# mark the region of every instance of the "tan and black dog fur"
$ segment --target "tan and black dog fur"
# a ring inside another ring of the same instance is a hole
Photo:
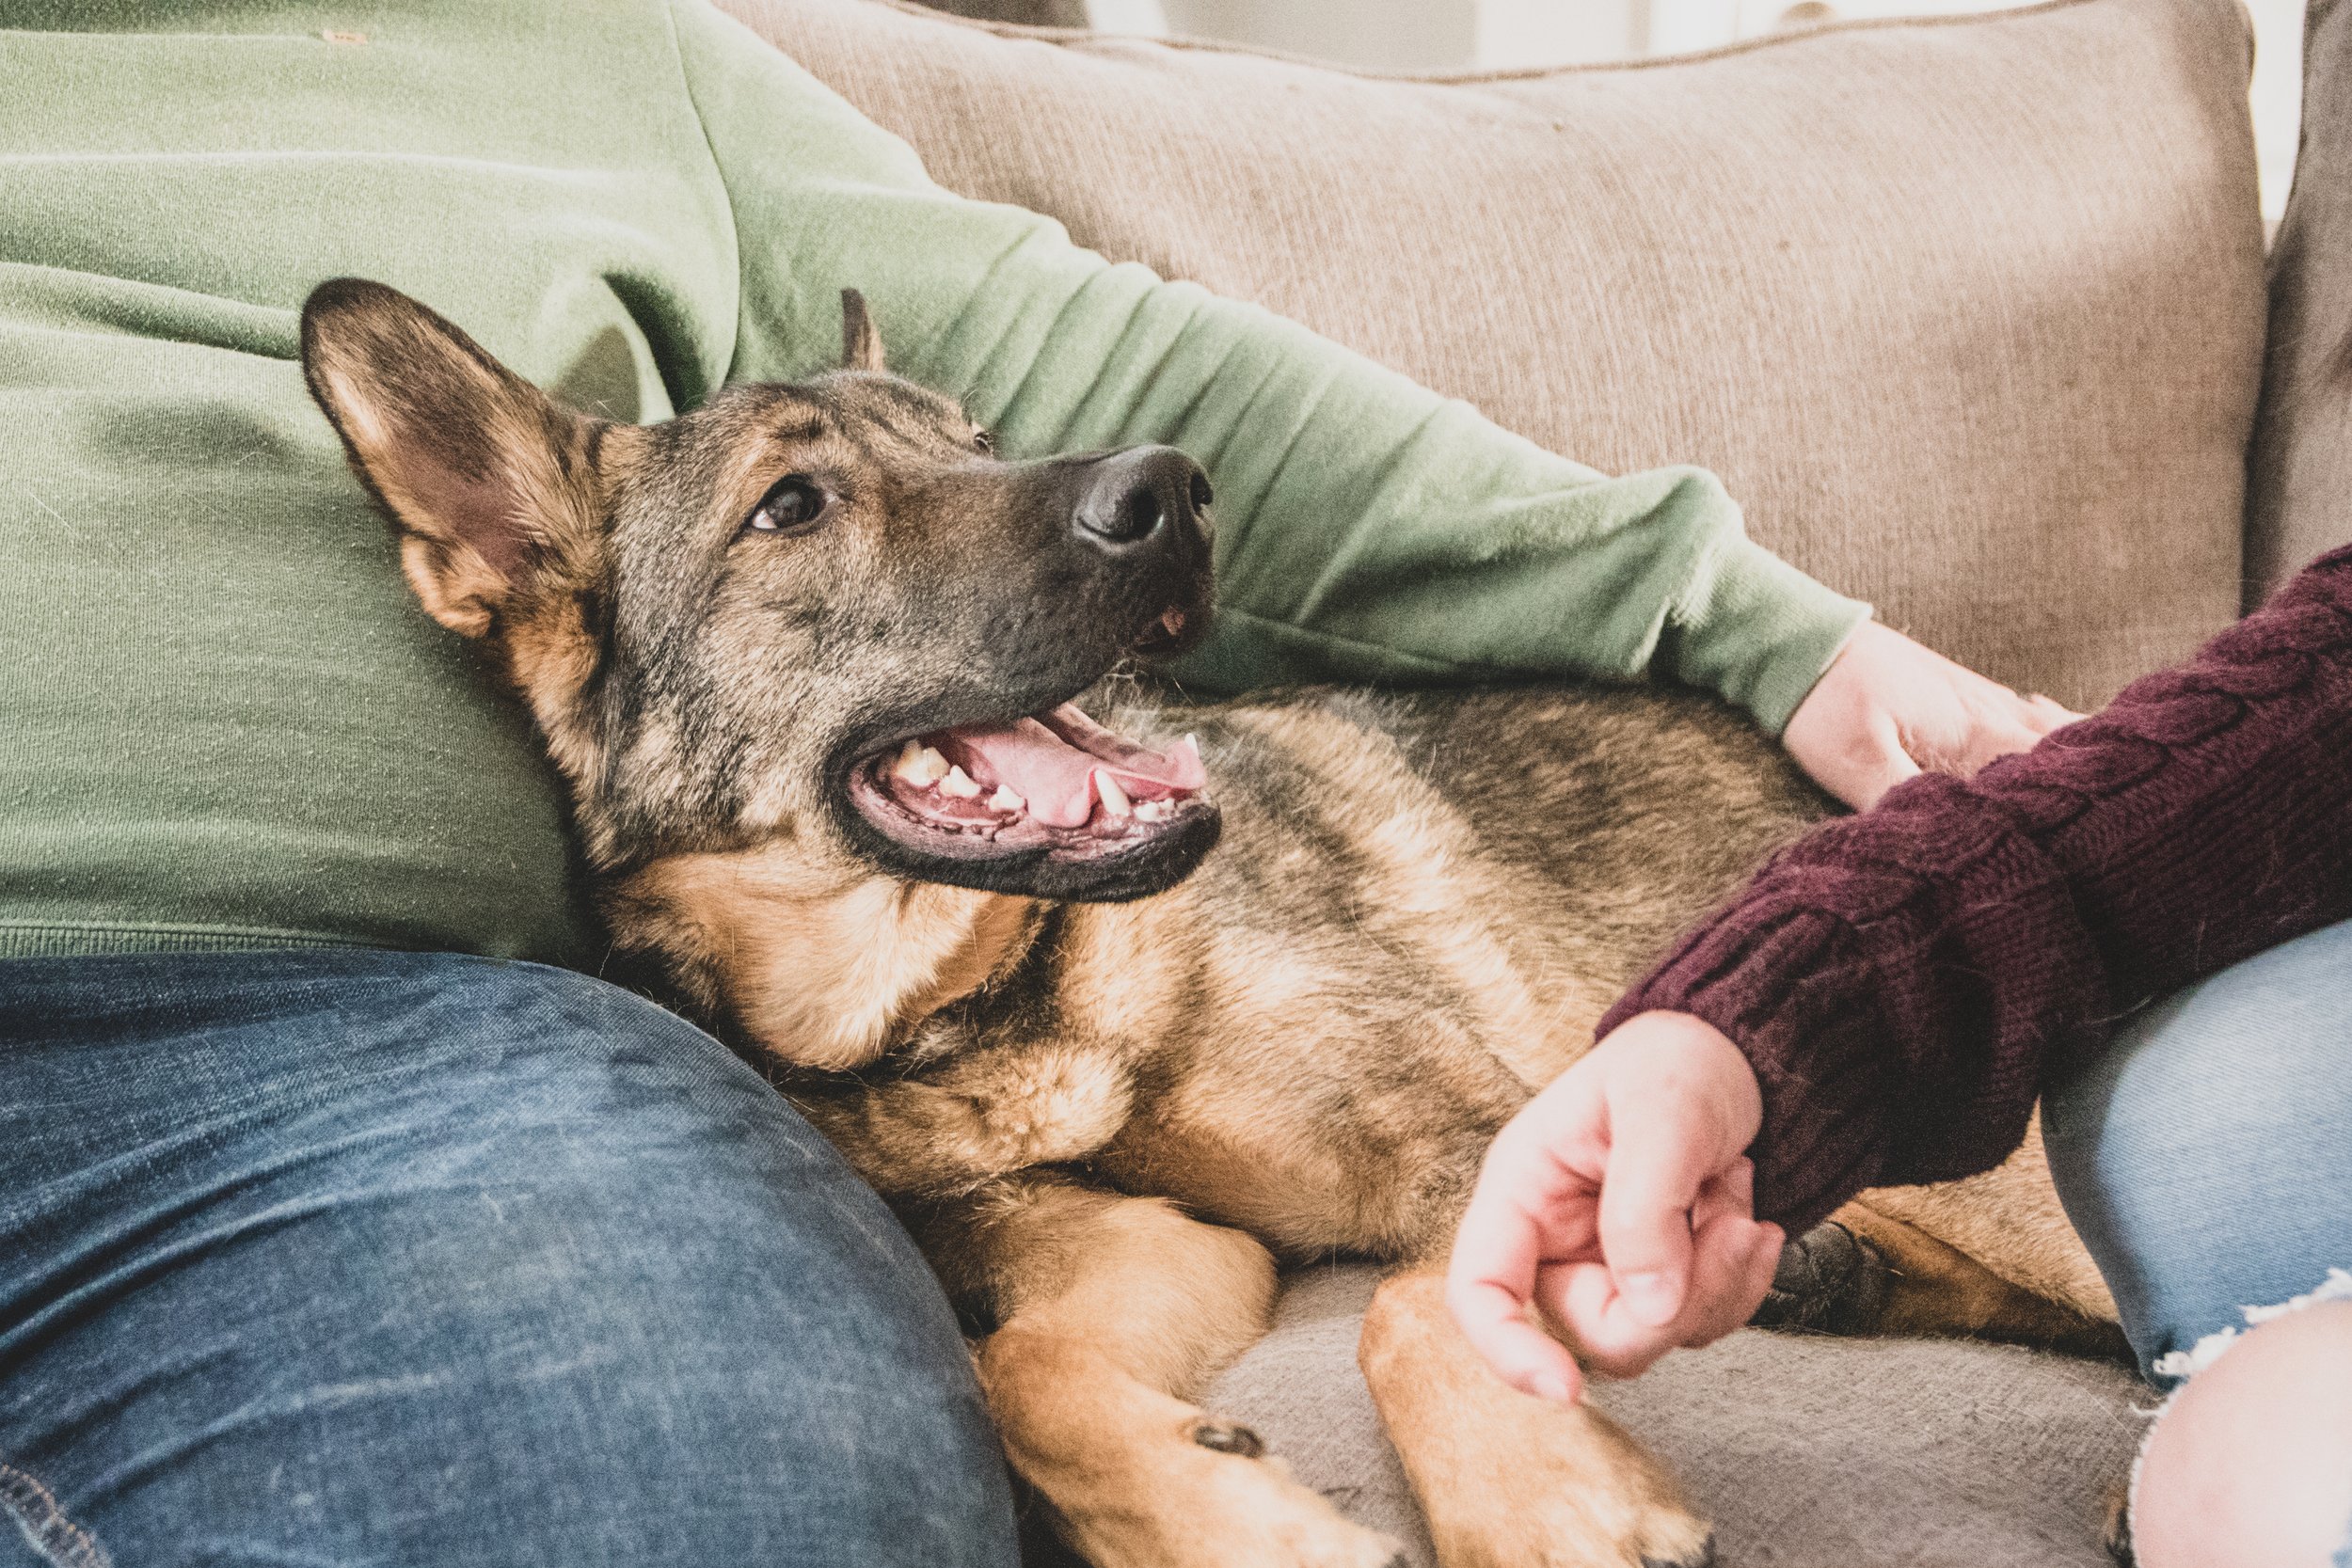
[[[1308,690],[1204,709],[1155,706],[1106,674],[1197,638],[1208,601],[1206,484],[1174,453],[1001,462],[954,403],[889,375],[863,304],[848,295],[845,368],[794,386],[736,386],[660,427],[605,424],[559,408],[422,306],[377,284],[326,284],[304,312],[304,369],[363,480],[397,523],[407,577],[432,615],[498,653],[566,779],[615,942],[655,959],[681,1005],[783,1070],[787,1090],[904,1215],[976,1331],[978,1367],[1011,1459],[1079,1551],[1103,1568],[1383,1568],[1396,1550],[1291,1480],[1250,1433],[1189,1402],[1264,1330],[1280,1263],[1346,1254],[1396,1263],[1365,1323],[1361,1362],[1449,1568],[1626,1568],[1706,1561],[1709,1536],[1651,1458],[1597,1413],[1516,1394],[1480,1366],[1441,1309],[1436,1275],[1485,1147],[1504,1119],[1589,1045],[1596,1019],[1667,940],[1827,807],[1772,744],[1713,700],[1659,690],[1561,688],[1417,696]],[[877,759],[912,736],[1038,712],[1091,689],[1098,720],[1154,747],[1197,731],[1214,800],[1112,847],[931,844],[854,797]],[[1894,1291],[1870,1326],[2056,1338],[2112,1317],[2112,1307],[2051,1196],[2036,1142],[2000,1173],[1940,1191],[1873,1195],[1843,1216],[1895,1261]],[[1113,540],[1082,523],[1118,463],[1122,484],[1167,514]]]

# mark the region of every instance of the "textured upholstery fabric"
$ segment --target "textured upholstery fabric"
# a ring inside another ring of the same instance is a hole
[[[1993,17],[1823,29],[1682,60],[1440,83],[1369,77],[1223,49],[992,28],[862,0],[727,0],[728,7],[910,143],[946,186],[1057,215],[1084,245],[1269,306],[1454,395],[1551,449],[1613,471],[1687,460],[1714,467],[1747,504],[1752,533],[1834,587],[1877,602],[1884,619],[1999,676],[2080,705],[2106,697],[2133,674],[2185,655],[2236,610],[2244,456],[2265,312],[2244,19],[2230,0],[2075,0]]]
[[[1700,1352],[1675,1354],[1636,1382],[1599,1386],[1597,1402],[1670,1462],[1696,1507],[1716,1525],[1722,1568],[1840,1568],[1900,1562],[1906,1568],[2110,1568],[2099,1540],[2110,1492],[2123,1479],[2153,1399],[2127,1370],[2009,1347],[1948,1341],[1823,1339],[1745,1331]],[[1284,1295],[1276,1331],[1220,1379],[1208,1397],[1213,1409],[1251,1423],[1299,1476],[1359,1521],[1405,1541],[1415,1568],[1432,1564],[1427,1536],[1354,1360],[1358,1326],[1376,1276],[1360,1265],[1303,1274]]]
[[[2302,135],[2295,182],[2272,253],[2270,343],[2250,463],[2247,544],[2247,603],[2249,608],[2323,550],[2352,539],[2352,7],[2340,0],[2313,0],[2306,18]]]

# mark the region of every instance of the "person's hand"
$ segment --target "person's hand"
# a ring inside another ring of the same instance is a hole
[[[1743,1153],[1761,1123],[1761,1092],[1746,1059],[1724,1035],[1690,1014],[1650,1011],[1627,1021],[1528,1104],[1498,1135],[1486,1161],[1453,1250],[1447,1288],[1448,1307],[1474,1348],[1506,1382],[1528,1393],[1569,1402],[1581,1386],[1577,1360],[1530,1316],[1531,1303],[1564,1329],[1594,1369],[1612,1375],[1633,1376],[1672,1348],[1706,1344],[1747,1322],[1770,1287],[1784,1238],[1779,1227],[1752,1220],[1752,1167]]]
[[[1867,809],[1888,789],[1925,769],[1967,775],[1999,755],[2029,749],[2046,734],[2080,717],[2043,696],[2023,697],[1874,621],[1859,627],[1792,716],[1782,734],[1785,750],[1816,783],[1857,810]]]

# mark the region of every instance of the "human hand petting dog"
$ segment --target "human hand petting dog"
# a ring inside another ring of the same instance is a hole
[[[1495,1139],[1459,1230],[1449,1272],[1448,1303],[1469,1339],[1504,1379],[1526,1392],[1565,1402],[1577,1398],[1582,1378],[1576,1359],[1538,1321],[1548,1317],[1582,1353],[1586,1366],[1615,1376],[1636,1375],[1671,1349],[1707,1344],[1748,1321],[1771,1286],[1784,1234],[1753,1219],[1753,1169],[1743,1153],[1760,1127],[1761,1095],[1753,1070],[1734,1042],[1702,1020],[1685,1014],[1651,1011],[1629,1020],[1522,1109]],[[1874,621],[1860,627],[1789,721],[1782,739],[1792,758],[1821,786],[1859,810],[1924,769],[1968,774],[1999,755],[2027,749],[2077,716],[2045,697],[2023,697]]]
[[[1781,736],[1787,752],[1814,781],[1854,809],[1867,809],[1889,788],[1925,770],[1967,775],[2000,755],[2028,749],[2052,731],[2080,717],[2044,696],[2024,697],[1877,622],[1867,622],[1859,627],[1791,717]]]
[[[1531,1307],[1556,1323],[1594,1369],[1617,1376],[1634,1376],[1672,1348],[1708,1344],[1748,1321],[1772,1283],[1784,1237],[1778,1227],[1752,1219],[1752,1166],[1743,1154],[1761,1124],[1761,1096],[1753,1069],[1731,1040],[1694,1016],[1651,1011],[1627,1021],[1528,1104],[1496,1137],[1458,1231],[1449,1273],[1447,1304],[1474,1347],[1507,1382],[1526,1392],[1565,1402],[1577,1398],[1581,1381],[1577,1360],[1531,1316]]]

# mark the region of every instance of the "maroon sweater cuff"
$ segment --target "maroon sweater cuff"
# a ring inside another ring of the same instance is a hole
[[[2016,1147],[2043,1082],[2099,1045],[2112,1017],[2271,944],[2352,913],[2352,549],[2325,556],[2267,606],[2179,667],[2135,684],[2103,713],[1965,781],[1929,775],[1898,787],[1871,812],[1821,826],[1769,864],[1741,895],[1685,937],[1601,1022],[1603,1034],[1639,1011],[1674,1010],[1700,1016],[1742,1047],[1763,1088],[1764,1123],[1756,1146],[1758,1213],[1799,1228],[1866,1186],[1941,1180],[1992,1167]]]

